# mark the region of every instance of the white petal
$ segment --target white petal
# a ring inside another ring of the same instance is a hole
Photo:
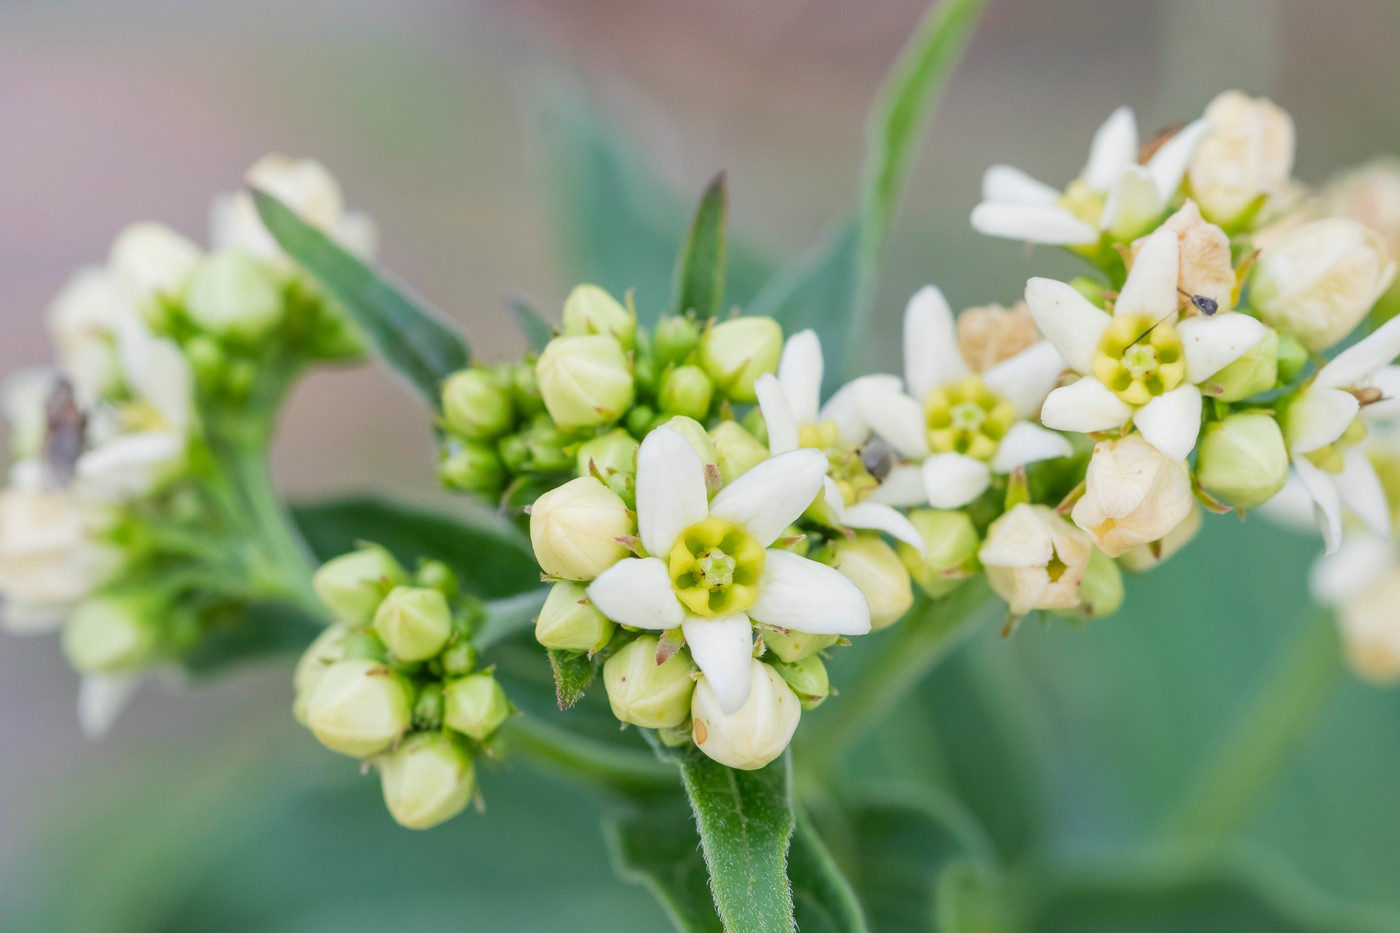
[[[1200,384],[1245,354],[1267,336],[1268,328],[1260,321],[1246,314],[1224,313],[1212,317],[1196,316],[1185,318],[1176,325],[1176,331],[1182,342],[1187,366],[1186,378],[1189,383]]]
[[[1163,202],[1170,201],[1175,195],[1200,143],[1212,127],[1206,119],[1198,119],[1180,130],[1175,135],[1160,146],[1148,162],[1146,168],[1155,182]]]
[[[1395,552],[1388,542],[1367,534],[1348,535],[1337,551],[1319,558],[1314,562],[1310,575],[1310,585],[1314,598],[1324,605],[1335,605],[1358,594],[1378,581],[1388,572],[1395,562]]]
[[[1039,329],[1074,371],[1085,373],[1090,370],[1094,353],[1111,322],[1111,317],[1068,284],[1051,279],[1036,277],[1027,282],[1025,297],[1030,311]]]
[[[973,229],[984,235],[1050,245],[1089,245],[1099,242],[1100,231],[1059,206],[982,202],[975,207],[970,218]]]
[[[1315,385],[1327,388],[1348,388],[1360,385],[1367,379],[1400,356],[1400,316],[1390,320],[1366,337],[1342,352],[1318,372]]]
[[[799,445],[799,423],[790,405],[788,396],[776,376],[765,373],[755,381],[754,390],[767,429],[770,454],[778,454],[797,449]]]
[[[187,429],[192,420],[194,381],[191,366],[174,341],[155,336],[135,314],[122,317],[118,345],[124,376],[136,395],[156,408],[170,429],[181,432]]]
[[[1002,440],[991,465],[993,472],[1006,475],[1016,468],[1030,463],[1073,455],[1073,448],[1067,437],[1026,421],[1020,421],[1013,425]]]
[[[982,187],[982,201],[1037,205],[1052,205],[1060,198],[1060,192],[1048,185],[1035,179],[1021,170],[1007,165],[993,165],[984,172]]]
[[[1133,111],[1126,106],[1117,108],[1098,129],[1093,137],[1088,161],[1081,174],[1081,179],[1094,191],[1103,193],[1108,191],[1121,173],[1136,162],[1139,144],[1137,128]]]
[[[1305,454],[1330,444],[1339,438],[1351,424],[1360,407],[1357,398],[1349,392],[1334,388],[1321,388],[1314,384],[1299,394],[1287,408],[1286,435],[1291,451],[1296,454]]]
[[[860,379],[853,383],[854,397],[862,419],[871,426],[872,431],[905,457],[919,459],[927,453],[927,434],[924,408],[921,404],[903,393],[895,390],[886,382]]]
[[[1154,321],[1164,318],[1172,319],[1178,302],[1179,242],[1174,230],[1163,226],[1148,237],[1133,264],[1127,280],[1114,306],[1114,316],[1135,315],[1147,315]]]
[[[1057,430],[1090,433],[1114,429],[1126,425],[1133,418],[1133,409],[1093,376],[1085,376],[1070,384],[1056,389],[1050,393],[1042,407],[1041,420],[1046,427]]]
[[[1107,231],[1116,238],[1123,239],[1135,238],[1147,230],[1167,207],[1161,198],[1155,182],[1146,169],[1140,166],[1131,166],[1121,174],[1108,194],[1100,220],[1100,228]]]
[[[952,311],[940,290],[934,286],[926,286],[914,295],[907,305],[904,318],[903,344],[905,381],[910,395],[921,401],[932,388],[963,379],[970,373],[961,355]]]
[[[917,530],[906,516],[888,505],[866,501],[843,509],[840,513],[841,523],[849,528],[880,531],[921,551],[923,547],[923,541]]]
[[[819,338],[815,332],[809,329],[792,335],[785,343],[779,365],[777,377],[782,386],[797,423],[809,423],[816,420],[819,406],[823,373],[823,360]]]
[[[79,723],[83,735],[91,741],[106,735],[124,710],[129,706],[141,683],[141,677],[133,674],[117,674],[113,675],[85,674],[80,681],[77,706]]]
[[[842,443],[853,445],[862,444],[870,437],[871,429],[861,415],[853,383],[848,383],[837,390],[819,412],[819,420],[835,422]],[[890,386],[896,392],[902,391],[902,379],[886,373],[861,377],[863,381]]]
[[[801,449],[777,455],[756,465],[720,491],[711,504],[709,514],[731,520],[745,527],[761,546],[767,547],[812,504],[821,490],[828,463],[825,455],[814,449]]]
[[[881,485],[867,495],[864,501],[868,503],[878,503],[898,507],[909,507],[927,504],[927,498],[924,486],[921,465],[901,464],[894,467]]]
[[[1313,499],[1295,472],[1290,472],[1287,482],[1281,491],[1262,505],[1257,510],[1272,522],[1295,532],[1308,533],[1315,531],[1317,526]]]
[[[82,454],[76,462],[76,473],[82,498],[100,501],[116,501],[146,495],[180,469],[184,461],[186,446],[185,435],[164,431],[149,431],[117,436]]]
[[[1133,422],[1145,439],[1165,455],[1175,460],[1184,460],[1194,448],[1201,428],[1202,408],[1202,396],[1197,386],[1186,384],[1155,398],[1134,413]]]
[[[751,663],[753,652],[752,623],[744,612],[723,618],[709,619],[688,614],[683,624],[683,632],[693,660],[704,675],[726,715],[732,715],[743,706],[749,695],[751,684]]]
[[[650,630],[665,630],[681,625],[686,613],[673,591],[666,562],[660,557],[643,558],[625,558],[603,572],[586,589],[588,597],[605,616],[623,625]]]
[[[837,570],[787,551],[768,550],[757,601],[749,612],[753,619],[766,624],[809,634],[861,635],[869,632],[871,623],[868,602],[857,586]]]
[[[659,427],[648,434],[639,447],[636,479],[636,499],[639,534],[648,553],[654,556],[663,556],[669,553],[681,531],[690,525],[702,520],[708,515],[707,495],[703,467],[698,455],[686,440],[672,428]]]
[[[1304,458],[1299,458],[1294,462],[1295,472],[1313,500],[1318,524],[1323,536],[1326,552],[1333,553],[1340,547],[1342,531],[1341,522],[1341,501],[1333,477]]]
[[[1336,486],[1343,505],[1358,517],[1377,535],[1384,538],[1390,535],[1390,507],[1380,480],[1366,453],[1360,447],[1353,447],[1344,454],[1342,471],[1337,479]]]
[[[1012,404],[1020,418],[1026,418],[1035,415],[1068,366],[1050,341],[1044,340],[995,365],[982,374],[984,385]]]
[[[990,484],[990,471],[986,463],[958,453],[942,453],[933,455],[925,460],[922,467],[925,490],[929,504],[939,509],[956,509],[974,501]]]
[[[1368,419],[1390,419],[1400,417],[1400,366],[1387,366],[1380,370],[1367,381],[1367,385],[1381,391],[1381,400],[1366,406],[1363,411]]]

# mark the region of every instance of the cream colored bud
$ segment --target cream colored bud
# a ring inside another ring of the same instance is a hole
[[[1357,326],[1393,280],[1396,262],[1388,256],[1384,238],[1354,221],[1334,218],[1310,222],[1287,234],[1261,253],[1252,273],[1251,302],[1264,323],[1297,337],[1308,350],[1323,351],[1340,341]]]
[[[1203,510],[1199,507],[1194,507],[1185,519],[1164,537],[1154,542],[1133,548],[1118,558],[1119,564],[1125,569],[1135,573],[1145,572],[1163,563],[1191,541],[1202,527],[1203,521]]]
[[[448,683],[443,689],[444,707],[444,722],[450,728],[479,741],[488,739],[515,710],[499,683],[490,673],[482,672],[468,675]]]
[[[394,657],[398,661],[414,662],[427,660],[437,655],[447,643],[452,631],[452,615],[445,596],[437,589],[409,586],[397,586],[390,591],[377,608],[373,623],[373,629]]]
[[[582,284],[575,287],[565,301],[562,318],[562,333],[569,336],[600,334],[613,336],[625,347],[630,347],[634,340],[637,322],[635,315],[600,287],[589,284]]]
[[[1191,302],[1193,297],[1202,296],[1215,302],[1219,311],[1233,308],[1236,277],[1229,238],[1221,228],[1203,219],[1196,202],[1188,201],[1162,225],[1177,234],[1179,247],[1178,307],[1189,313],[1198,313]],[[1147,239],[1141,238],[1133,243],[1132,258],[1136,258]]]
[[[865,596],[871,611],[872,628],[877,630],[891,625],[904,616],[914,601],[909,572],[894,549],[876,535],[858,535],[852,539],[836,538],[831,543],[832,565],[855,584]]]
[[[153,223],[137,223],[125,228],[111,245],[108,265],[115,279],[140,301],[159,294],[176,294],[183,288],[200,261],[202,251],[194,243],[164,225]]]
[[[312,692],[307,705],[307,725],[319,741],[329,749],[355,757],[366,757],[385,750],[403,735],[410,725],[412,689],[408,682],[381,663],[367,658],[339,661],[329,666]]]
[[[701,364],[722,393],[733,401],[749,403],[756,401],[754,385],[759,376],[776,371],[783,344],[782,329],[776,320],[766,317],[740,317],[709,326],[702,339],[700,353]]]
[[[344,659],[346,638],[352,631],[351,627],[342,623],[333,625],[325,629],[308,647],[299,659],[294,671],[294,699],[293,710],[295,719],[304,726],[307,725],[307,714],[310,698],[329,666]]]
[[[608,658],[603,667],[604,682],[612,712],[619,721],[649,728],[673,728],[682,724],[690,713],[697,669],[687,652],[677,651],[662,664],[656,664],[660,639],[650,635],[641,635]]]
[[[835,645],[838,639],[836,635],[815,635],[794,631],[783,632],[773,631],[763,631],[762,636],[765,646],[781,661],[788,664],[795,663]]]
[[[563,430],[575,430],[616,422],[627,410],[635,397],[631,362],[619,340],[609,335],[559,336],[550,341],[536,364],[536,375],[541,395],[551,418]]]
[[[1389,256],[1400,259],[1400,159],[1388,157],[1376,160],[1329,183],[1323,198],[1327,215],[1348,217],[1379,233],[1387,239]]]
[[[709,432],[716,451],[717,463],[723,483],[728,484],[750,469],[768,458],[770,453],[768,448],[737,422],[725,420]]]
[[[330,560],[318,569],[313,578],[313,586],[318,597],[339,620],[354,625],[364,625],[370,622],[384,597],[394,586],[409,582],[407,573],[387,551],[378,547],[370,546]]]
[[[471,756],[461,744],[440,733],[419,733],[410,737],[398,748],[378,760],[385,803],[396,822],[408,829],[428,829],[453,818],[464,810],[475,791],[474,767]]]
[[[1100,548],[1111,557],[1116,557],[1134,548],[1163,538],[1189,515],[1195,503],[1187,467],[1181,462],[1170,459],[1136,433],[1115,441],[1102,441],[1096,445],[1086,472],[1084,494],[1074,506],[1072,516],[1074,523],[1089,534]]]
[[[530,536],[537,560],[546,574],[559,579],[582,581],[591,580],[629,554],[629,550],[618,540],[634,534],[633,520],[622,499],[591,475],[573,480],[541,496],[530,509]]]
[[[1263,412],[1241,412],[1207,425],[1201,438],[1196,470],[1199,481],[1212,495],[1241,510],[1258,507],[1282,490],[1288,478],[1289,458],[1281,429],[1273,417]]]
[[[1227,91],[1214,99],[1204,113],[1212,128],[1197,150],[1188,170],[1188,184],[1191,193],[1208,219],[1225,226],[1232,226],[1247,220],[1262,201],[1283,191],[1291,178],[1294,155],[1294,124],[1288,113],[1266,99],[1249,97],[1238,91]]]
[[[72,615],[63,629],[63,650],[71,665],[82,673],[118,673],[138,670],[151,661],[158,647],[160,626],[168,607],[144,594],[134,593],[119,595],[102,595],[86,601]]]
[[[608,643],[616,629],[615,624],[610,620],[587,599],[585,586],[572,582],[560,582],[552,587],[536,621],[535,632],[537,641],[546,648],[577,652],[596,652]]]
[[[1043,339],[1024,301],[1009,308],[994,304],[965,309],[957,318],[956,326],[960,353],[967,365],[975,372],[982,372],[1034,345]]]
[[[909,518],[921,537],[923,548],[918,550],[903,542],[898,545],[899,554],[913,581],[927,594],[936,598],[947,594],[969,576],[982,540],[969,516],[963,511],[919,509],[911,512]]]
[[[751,683],[748,699],[738,711],[727,716],[722,712],[717,696],[703,677],[696,687],[691,707],[693,741],[702,752],[722,765],[741,770],[755,770],[763,767],[780,756],[790,743],[801,717],[801,703],[784,679],[773,667],[755,659],[751,661]]]
[[[1080,605],[1079,586],[1087,570],[1094,546],[1087,535],[1064,519],[1049,507],[1022,503],[1015,506],[991,524],[979,553],[989,584],[1008,604],[1013,615],[1022,616],[1036,609],[1049,610],[1074,609]]]
[[[215,336],[254,340],[268,332],[281,321],[283,314],[282,284],[275,271],[262,262],[238,251],[224,250],[211,254],[200,263],[188,288],[185,305],[189,318],[203,330]]]

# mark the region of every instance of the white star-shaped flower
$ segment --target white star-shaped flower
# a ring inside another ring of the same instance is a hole
[[[1139,141],[1133,110],[1121,106],[1095,133],[1087,163],[1079,177],[1062,193],[1013,167],[995,164],[984,173],[982,198],[970,217],[974,229],[986,235],[1054,245],[1087,246],[1098,243],[1103,232],[1123,241],[1142,234],[1165,212],[1178,189],[1197,148],[1211,126],[1204,118],[1189,124],[1160,146],[1145,165],[1138,163]]]
[[[1198,386],[1265,339],[1267,327],[1249,315],[1222,311],[1212,316],[1178,317],[1179,246],[1176,232],[1163,226],[1147,238],[1109,315],[1065,282],[1033,277],[1026,286],[1026,301],[1039,328],[1081,378],[1048,394],[1041,412],[1042,424],[1058,430],[1091,433],[1114,430],[1133,424],[1150,444],[1172,459],[1182,460],[1194,449],[1201,427],[1202,392]]]
[[[663,426],[650,432],[639,449],[636,479],[637,524],[646,557],[625,558],[597,576],[586,592],[599,611],[622,625],[651,630],[681,629],[692,657],[727,716],[742,708],[750,691],[754,622],[810,634],[859,635],[871,630],[870,608],[861,590],[835,569],[770,545],[811,505],[821,489],[828,460],[817,450],[799,449],[773,457],[750,469],[708,501],[703,464],[681,434]]]

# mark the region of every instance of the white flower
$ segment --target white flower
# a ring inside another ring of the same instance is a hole
[[[1042,341],[975,375],[961,356],[952,312],[940,291],[931,285],[918,292],[907,305],[904,321],[904,391],[896,377],[879,375],[859,378],[849,388],[858,417],[902,456],[919,464],[915,467],[897,467],[874,497],[896,505],[930,504],[937,508],[956,509],[976,499],[989,485],[994,474],[1008,474],[1021,465],[1072,454],[1070,441],[1027,420],[1033,418],[1064,368],[1064,362],[1048,341]]]
[[[1188,170],[1188,188],[1207,216],[1219,223],[1231,225],[1250,216],[1267,199],[1284,190],[1291,176],[1294,153],[1294,124],[1288,113],[1265,98],[1251,98],[1238,91],[1227,91],[1216,97],[1207,107],[1204,115],[1212,127],[1197,150]]]
[[[588,596],[603,613],[620,624],[653,631],[681,628],[692,657],[726,715],[740,710],[749,694],[754,622],[811,634],[858,635],[870,631],[870,609],[857,586],[831,567],[770,546],[806,509],[819,493],[828,462],[819,451],[803,449],[782,454],[756,465],[708,501],[703,466],[691,446],[676,431],[663,427],[650,432],[639,449],[636,482],[637,522],[642,545],[649,556],[625,558],[603,572],[587,589]]]
[[[744,770],[755,770],[773,761],[786,749],[800,721],[802,703],[774,667],[752,659],[743,674],[749,679],[746,702],[738,710],[726,710],[709,683],[703,679],[696,687],[692,702],[692,735],[697,747],[714,760],[728,767]]]
[[[992,523],[979,553],[989,584],[1009,605],[1012,615],[1020,617],[1036,609],[1055,610],[1076,608],[1080,603],[1079,585],[1087,571],[1094,547],[1088,536],[1048,507],[1020,503]]]
[[[1400,160],[1392,156],[1378,159],[1344,175],[1328,184],[1324,196],[1327,213],[1334,216],[1348,217],[1383,235],[1386,239],[1388,253],[1392,259],[1400,258]]]
[[[1185,463],[1168,458],[1136,433],[1114,441],[1102,441],[1095,446],[1086,473],[1084,494],[1073,507],[1072,516],[1074,523],[1089,534],[1108,557],[1118,557],[1137,547],[1162,539],[1190,516],[1196,505]]]
[[[1081,379],[1050,392],[1041,411],[1042,424],[1058,430],[1092,433],[1121,429],[1132,423],[1152,445],[1173,460],[1182,460],[1194,449],[1201,425],[1202,394],[1198,386],[1263,340],[1268,328],[1250,316],[1228,312],[1178,319],[1178,239],[1175,230],[1162,226],[1144,242],[1110,316],[1066,283],[1033,277],[1026,287],[1026,299],[1039,327]]]
[[[115,281],[139,305],[161,294],[176,294],[181,291],[202,257],[202,250],[188,239],[166,226],[155,223],[137,223],[127,227],[118,234],[109,251],[108,268]]]
[[[1138,164],[1139,142],[1134,114],[1125,106],[1115,111],[1095,134],[1087,164],[1079,177],[1062,193],[1008,165],[993,165],[983,176],[982,202],[972,211],[972,227],[982,234],[1032,242],[1068,246],[1097,245],[1104,231],[1116,239],[1131,239],[1143,233],[1163,214],[1176,194],[1198,144],[1210,127],[1205,119],[1187,125],[1159,147],[1145,165]]]
[[[770,454],[777,455],[801,448],[829,449],[843,444],[852,450],[868,438],[869,429],[858,417],[846,394],[839,393],[824,409],[819,405],[824,366],[819,339],[813,330],[805,330],[791,336],[785,343],[776,375],[764,374],[755,381],[755,390],[768,432]],[[881,531],[922,550],[922,541],[907,517],[888,505],[867,501],[846,501],[853,496],[844,495],[839,484],[828,475],[823,484],[823,499],[838,524],[847,528]]]
[[[88,408],[104,395],[121,386],[121,372],[115,345],[115,337],[123,319],[137,314],[130,295],[106,268],[93,267],[81,270],[74,275],[49,305],[47,324],[61,368],[72,382],[81,405]]]

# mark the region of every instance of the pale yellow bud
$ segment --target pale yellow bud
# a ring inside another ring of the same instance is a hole
[[[437,655],[447,643],[452,631],[452,613],[443,592],[433,588],[406,586],[398,586],[391,590],[377,608],[373,624],[375,632],[398,661],[414,662],[427,660]]]
[[[478,741],[483,741],[490,737],[513,712],[514,708],[497,680],[489,673],[482,672],[468,675],[448,683],[443,690],[444,708],[444,721],[447,726]]]
[[[634,393],[632,365],[621,343],[610,335],[560,336],[550,341],[536,364],[536,376],[542,398],[552,420],[562,430],[574,430],[602,425],[618,420],[632,404]]]
[[[1071,512],[1074,523],[1089,534],[1100,548],[1111,557],[1116,557],[1140,545],[1155,541],[1167,535],[1189,515],[1195,502],[1187,469],[1183,463],[1170,459],[1136,433],[1115,441],[1103,441],[1096,445],[1086,472],[1085,491]]]
[[[337,624],[326,628],[308,647],[299,659],[294,671],[294,718],[305,727],[307,723],[307,711],[311,695],[329,666],[345,658],[345,638],[352,630],[349,625]]]
[[[710,433],[715,448],[718,468],[723,482],[728,484],[751,468],[769,457],[769,449],[735,421],[722,421]]]
[[[1204,115],[1212,127],[1196,152],[1188,171],[1188,183],[1191,194],[1207,217],[1214,222],[1227,226],[1246,220],[1265,198],[1271,197],[1283,190],[1291,177],[1294,154],[1294,124],[1288,113],[1266,99],[1249,97],[1238,91],[1226,91],[1210,102]]]
[[[1075,609],[1081,602],[1079,586],[1086,573],[1094,546],[1085,533],[1072,525],[1049,507],[1022,503],[1015,506],[991,524],[979,553],[989,584],[1008,604],[1013,615],[1022,616],[1036,609],[1053,610]]]
[[[572,582],[561,582],[553,586],[536,621],[535,632],[537,641],[545,647],[564,651],[595,652],[607,644],[615,630],[615,625],[587,599],[585,586]]]
[[[834,635],[815,635],[794,631],[785,632],[763,631],[762,636],[765,646],[782,662],[792,664],[811,656],[836,644],[838,637]]]
[[[63,650],[73,668],[85,673],[117,673],[137,670],[149,662],[157,649],[160,619],[155,616],[169,609],[143,594],[134,593],[127,595],[108,595],[96,597],[82,604],[69,619],[63,630]]]
[[[1198,480],[1213,495],[1238,509],[1250,509],[1267,502],[1283,488],[1288,478],[1289,458],[1282,431],[1273,417],[1263,412],[1241,412],[1206,426],[1201,438],[1196,468]]]
[[[205,331],[216,336],[254,340],[272,329],[283,317],[282,284],[275,272],[264,263],[236,250],[224,250],[212,254],[199,265],[189,286],[185,306],[190,319]]]
[[[318,597],[339,620],[354,625],[368,624],[388,591],[397,585],[408,582],[407,573],[389,553],[381,548],[371,546],[330,560],[317,570],[313,578],[313,586]]]
[[[397,749],[378,760],[385,803],[396,822],[408,829],[428,829],[454,817],[464,809],[475,791],[474,768],[470,754],[459,743],[439,733],[420,733],[410,737]]]
[[[975,526],[968,515],[961,511],[918,509],[909,513],[909,519],[919,533],[923,543],[921,550],[902,542],[898,545],[898,551],[913,580],[927,594],[934,597],[946,595],[968,577],[981,541]]]
[[[602,288],[588,283],[576,286],[565,301],[562,318],[563,334],[571,336],[604,334],[614,337],[625,347],[630,347],[633,341],[637,323],[634,315]]]
[[[784,679],[773,667],[756,659],[751,661],[751,684],[747,701],[736,713],[726,716],[708,682],[703,679],[696,687],[691,707],[693,740],[703,753],[723,765],[740,770],[754,770],[764,767],[783,753],[795,732],[801,717],[801,703]]]
[[[591,580],[630,553],[618,540],[634,534],[633,520],[622,499],[591,475],[573,480],[541,496],[530,509],[530,536],[537,560],[546,574],[559,579],[580,581]]]
[[[852,539],[838,538],[832,541],[833,566],[855,584],[865,596],[871,609],[872,628],[877,630],[889,626],[904,616],[913,603],[913,594],[909,572],[894,549],[879,537],[872,535],[859,535]]]
[[[678,651],[659,665],[655,662],[660,640],[652,635],[642,635],[619,650],[606,661],[603,670],[604,683],[612,711],[619,721],[649,728],[673,728],[682,724],[690,713],[697,669],[686,652]]]
[[[710,326],[703,336],[700,351],[701,364],[720,391],[732,401],[750,403],[756,401],[754,385],[759,376],[776,371],[783,344],[782,329],[776,320],[766,317],[741,317]]]
[[[307,706],[307,725],[321,743],[331,750],[356,757],[365,757],[383,751],[403,735],[410,725],[412,688],[402,677],[376,661],[364,659],[342,660],[328,667],[311,693]]]

